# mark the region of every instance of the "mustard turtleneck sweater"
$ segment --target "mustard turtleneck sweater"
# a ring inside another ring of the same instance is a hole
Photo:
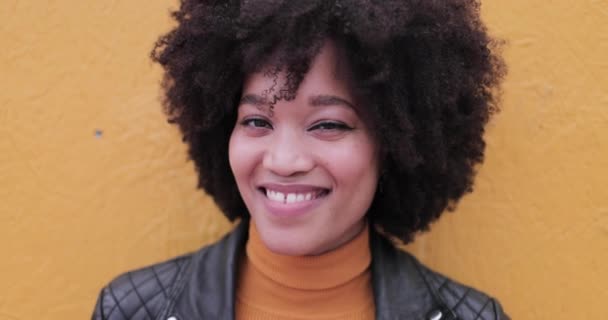
[[[275,320],[336,319],[363,320],[374,319],[375,306],[371,282],[370,266],[371,258],[369,246],[369,232],[367,227],[349,242],[334,250],[318,256],[289,256],[273,253],[264,245],[253,223],[251,223],[246,248],[246,256],[242,258],[236,297],[236,320]]]

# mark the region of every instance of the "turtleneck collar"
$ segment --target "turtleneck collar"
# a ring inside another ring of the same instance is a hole
[[[366,271],[371,263],[371,256],[369,248],[369,232],[367,226],[356,236],[348,242],[334,250],[315,256],[292,256],[277,254],[269,250],[262,241],[254,223],[250,223],[249,241],[247,242],[246,253],[252,265],[267,277],[278,283],[287,287],[306,290],[327,289],[339,286],[351,280]]]
[[[249,238],[246,245],[246,255],[242,258],[237,291],[236,319],[374,319],[374,302],[370,268],[371,256],[369,245],[369,231],[367,226],[355,237],[338,248],[317,256],[289,256],[274,253],[267,248],[262,241],[254,223],[250,223]]]

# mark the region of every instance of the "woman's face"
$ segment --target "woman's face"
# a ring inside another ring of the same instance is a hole
[[[348,72],[343,65],[337,64],[338,54],[332,42],[327,41],[318,55],[313,59],[310,70],[301,83],[294,100],[277,102],[272,112],[262,96],[263,92],[272,86],[274,79],[262,73],[251,74],[245,80],[241,102],[238,108],[238,117],[229,142],[229,160],[238,188],[264,243],[270,250],[280,254],[295,255],[315,255],[334,249],[354,237],[364,227],[364,217],[374,197],[378,176],[377,148],[370,132],[356,109],[356,101],[348,83]],[[284,75],[280,73],[277,89],[284,81]]]

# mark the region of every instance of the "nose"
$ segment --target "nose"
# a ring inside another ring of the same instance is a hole
[[[306,143],[303,138],[296,133],[280,133],[276,132],[272,140],[270,141],[263,159],[263,167],[277,175],[287,177],[296,175],[308,172],[314,168],[314,162],[310,148]]]

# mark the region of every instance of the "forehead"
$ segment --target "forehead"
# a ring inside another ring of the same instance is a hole
[[[352,101],[354,98],[351,82],[351,73],[347,63],[340,53],[334,42],[330,40],[326,40],[323,44],[318,54],[311,60],[309,70],[304,76],[295,93],[296,97],[303,96],[325,94],[337,95]],[[256,94],[270,100],[276,97],[283,97],[282,95],[288,87],[288,82],[293,75],[287,74],[284,70],[280,70],[271,64],[261,69],[262,71],[249,74],[245,77],[243,87],[243,95],[250,94]]]

